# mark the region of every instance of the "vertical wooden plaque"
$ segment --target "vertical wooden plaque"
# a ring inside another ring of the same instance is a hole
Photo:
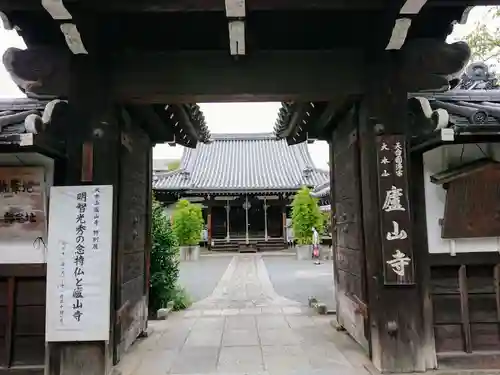
[[[407,154],[406,138],[401,135],[384,135],[377,137],[377,154],[380,222],[381,220],[382,255],[384,270],[384,284],[389,285],[401,285],[414,284],[414,265],[411,234],[411,217],[408,194]]]

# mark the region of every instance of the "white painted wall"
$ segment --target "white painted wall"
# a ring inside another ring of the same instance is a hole
[[[0,237],[0,264],[38,263],[46,263],[46,249],[41,244],[25,243],[19,244],[14,247],[13,244],[5,243]],[[0,166],[43,166],[45,169],[45,185],[46,207],[48,207],[48,193],[50,188],[53,184],[54,176],[54,163],[53,159],[37,153],[10,153],[8,154],[0,154]],[[44,237],[45,244],[47,244],[47,231]],[[17,248],[17,246],[22,246],[23,249]],[[46,216],[48,219],[48,209]]]
[[[467,238],[451,240],[441,238],[441,227],[438,221],[444,217],[446,193],[442,186],[434,184],[430,180],[430,176],[434,174],[465,162],[470,162],[479,159],[484,158],[485,154],[492,157],[496,160],[500,160],[500,144],[470,144],[466,145],[453,145],[445,146],[429,151],[424,154],[424,179],[426,206],[427,232],[429,253],[446,253],[493,252],[500,251],[500,239],[496,237],[480,238]]]

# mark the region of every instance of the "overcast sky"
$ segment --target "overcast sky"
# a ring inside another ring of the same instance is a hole
[[[209,128],[212,133],[241,133],[272,132],[277,115],[281,103],[201,103],[200,106],[204,113]],[[474,27],[475,22],[485,22],[486,7],[477,7],[470,12],[467,25],[456,25],[453,33],[449,38],[453,40],[459,40]],[[0,63],[0,98],[6,98],[23,97],[23,95],[12,82],[4,67]],[[326,142],[317,142],[308,146],[315,164],[318,168],[327,168],[328,156],[328,147]],[[15,31],[7,31],[0,28],[0,56],[10,46],[25,48],[24,42]],[[154,158],[167,158],[180,157],[182,153],[182,147],[171,147],[167,145],[157,145],[154,150]]]

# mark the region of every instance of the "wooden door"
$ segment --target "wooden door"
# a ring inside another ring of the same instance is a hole
[[[335,256],[334,269],[336,286],[337,316],[338,323],[367,351],[369,351],[367,323],[367,308],[365,270],[365,257],[363,241],[362,214],[362,202],[360,181],[359,144],[358,130],[353,128],[352,123],[346,122],[339,125],[334,131],[332,145],[334,202],[335,206],[335,239],[334,252]]]
[[[131,142],[127,145],[122,145],[120,153],[120,171],[118,199],[118,225],[116,266],[117,270],[116,279],[115,304],[117,320],[115,325],[114,338],[114,362],[116,363],[141,333],[146,330],[148,313],[147,299],[149,278],[149,225],[151,206],[151,160],[152,146],[148,137],[142,129],[135,127],[126,132]]]

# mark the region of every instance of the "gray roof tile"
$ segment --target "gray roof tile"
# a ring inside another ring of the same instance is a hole
[[[5,136],[30,132],[32,131],[27,123],[27,119],[29,115],[34,115],[41,116],[47,103],[47,102],[32,99],[21,98],[17,99],[0,99],[0,136]]]
[[[185,149],[182,159],[180,169],[169,173],[157,174],[153,186],[156,190],[186,190],[209,191],[293,191],[304,185],[313,186],[323,183],[329,179],[329,173],[315,168],[305,143],[292,146],[288,146],[285,140],[276,140],[275,135],[267,132],[257,134],[213,134],[211,143],[205,144],[198,144],[195,149]]]
[[[314,187],[314,188],[311,192],[311,196],[318,198],[324,198],[329,196],[330,194],[330,180],[329,180]]]

